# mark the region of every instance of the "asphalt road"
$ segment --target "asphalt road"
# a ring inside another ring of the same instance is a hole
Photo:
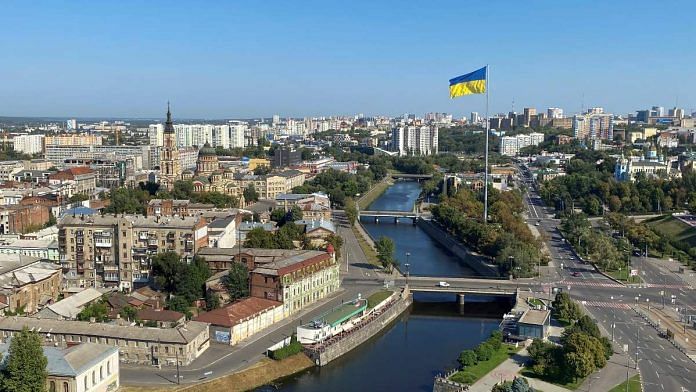
[[[648,283],[647,287],[633,288],[623,286],[611,280],[593,269],[591,265],[583,264],[574,254],[570,246],[562,240],[557,228],[561,221],[553,218],[553,211],[545,206],[534,189],[528,188],[526,199],[530,224],[538,224],[537,228],[548,237],[547,245],[557,268],[556,286],[566,288],[574,299],[582,302],[589,313],[611,337],[614,324],[615,351],[622,350],[624,345],[628,345],[628,351],[631,355],[630,366],[635,366],[636,352],[638,346],[638,366],[640,370],[645,391],[696,391],[696,364],[664,339],[658,336],[657,331],[647,324],[631,309],[630,305],[648,300],[653,304],[661,304],[662,298],[661,291],[678,294],[678,300],[688,307],[696,303],[696,292],[690,288],[674,273],[660,268],[653,262],[637,257],[632,260],[633,265],[645,272],[642,277]]]

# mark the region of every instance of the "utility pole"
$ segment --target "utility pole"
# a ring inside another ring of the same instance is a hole
[[[179,364],[178,355],[178,351],[175,346],[176,361],[177,379],[177,384],[180,384],[180,377]]]

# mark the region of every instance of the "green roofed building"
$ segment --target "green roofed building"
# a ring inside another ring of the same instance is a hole
[[[368,300],[359,298],[338,306],[307,324],[297,327],[297,340],[302,344],[311,344],[320,342],[351,327],[354,320],[360,319],[367,311]]]

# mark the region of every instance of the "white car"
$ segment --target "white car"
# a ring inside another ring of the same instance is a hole
[[[450,284],[444,281],[440,281],[438,284],[438,287],[450,287]]]

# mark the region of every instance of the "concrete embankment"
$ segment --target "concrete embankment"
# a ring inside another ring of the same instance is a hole
[[[473,254],[463,245],[455,239],[448,233],[430,220],[419,219],[416,224],[427,233],[432,238],[451,252],[468,266],[479,274],[486,277],[495,277],[499,276],[498,268],[494,265],[488,264],[482,256]]]
[[[318,366],[324,366],[369,340],[393,322],[399,316],[408,309],[412,302],[412,297],[406,289],[403,293],[397,294],[397,298],[393,300],[386,300],[383,307],[379,308],[375,308],[375,313],[367,320],[358,324],[350,331],[343,336],[337,337],[326,344],[320,347],[305,350],[305,354]]]

